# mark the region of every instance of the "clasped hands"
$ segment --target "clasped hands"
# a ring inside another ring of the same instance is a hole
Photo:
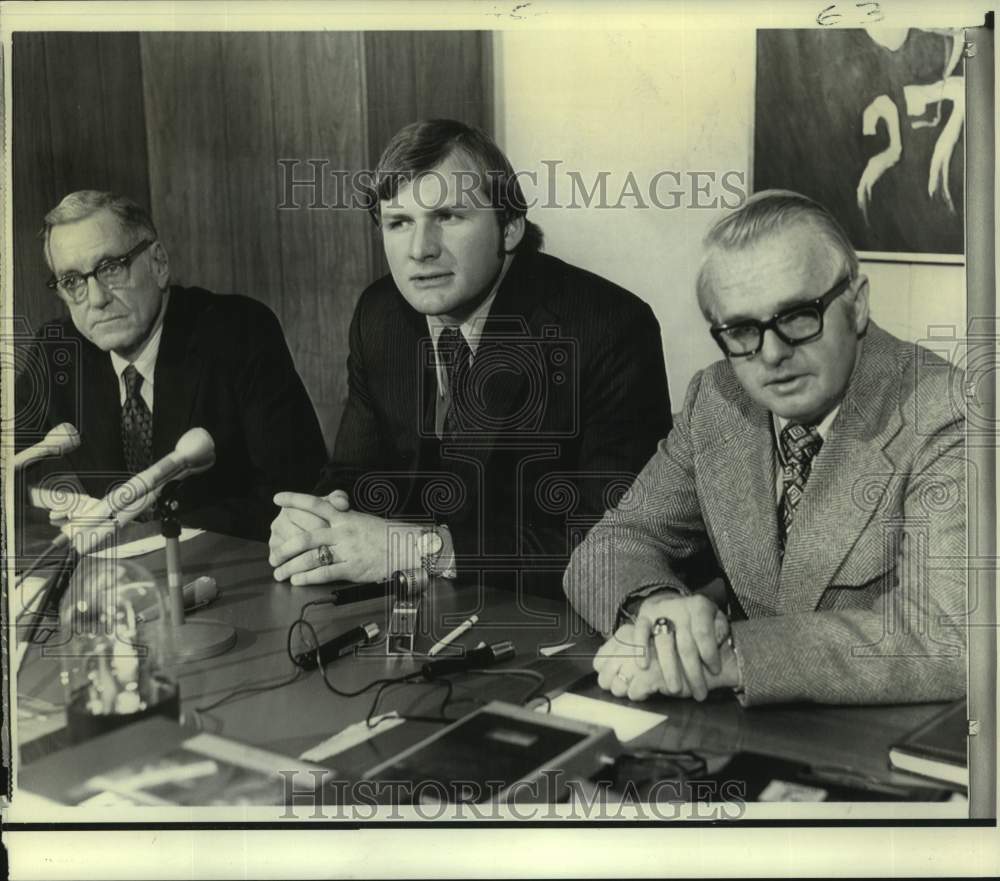
[[[275,495],[274,502],[283,509],[272,523],[269,544],[269,563],[274,569],[274,579],[289,582],[294,586],[323,584],[334,581],[375,582],[386,579],[393,571],[415,569],[421,562],[417,541],[422,527],[394,521],[352,510],[346,493],[338,489],[325,497],[284,491]]]
[[[729,640],[730,626],[728,618],[709,597],[701,595],[682,596],[674,593],[661,593],[648,598],[641,604],[635,623],[623,624],[596,654],[593,665],[598,674],[598,684],[616,696],[640,702],[656,692],[676,697],[693,697],[699,701],[704,700],[712,688],[737,687],[741,684],[738,665]],[[654,628],[654,622],[665,618],[672,626]]]

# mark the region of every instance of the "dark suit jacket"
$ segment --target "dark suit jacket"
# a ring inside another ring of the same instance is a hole
[[[616,611],[626,595],[666,587],[682,591],[711,574],[699,570],[707,550],[719,563],[728,585],[732,630],[745,686],[744,703],[808,700],[829,703],[881,703],[952,699],[965,693],[966,538],[964,416],[953,390],[963,388],[961,373],[934,354],[889,335],[872,322],[840,409],[815,460],[781,557],[777,526],[775,446],[770,414],[748,398],[727,361],[719,361],[694,377],[672,433],[637,479],[629,498],[601,521],[575,553],[564,582],[571,602],[590,623],[607,633],[614,628]]]
[[[433,350],[425,316],[410,308],[388,275],[371,285],[360,298],[350,330],[349,396],[333,454],[316,491],[348,490],[354,507],[391,518],[447,524],[453,535],[461,578],[496,585],[521,585],[531,591],[556,592],[572,546],[628,486],[670,428],[670,408],[659,326],[649,307],[632,294],[595,275],[543,254],[517,254],[497,292],[473,365],[473,412],[460,436],[441,444],[434,433],[436,381]]]
[[[153,462],[170,452],[186,429],[203,426],[214,438],[217,460],[210,470],[182,481],[179,495],[181,522],[265,541],[278,510],[270,499],[279,490],[309,490],[326,455],[316,414],[294,366],[277,319],[264,304],[241,295],[217,295],[201,289],[172,287],[155,368],[153,419]],[[75,474],[88,494],[99,498],[126,476],[120,432],[120,393],[110,356],[82,337],[68,317],[44,326],[17,384],[17,446],[22,449],[54,425],[67,421],[77,426],[83,441],[79,449],[65,458],[47,463],[44,470]]]

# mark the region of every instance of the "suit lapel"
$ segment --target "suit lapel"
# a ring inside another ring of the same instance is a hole
[[[730,373],[724,393],[733,399],[734,406],[720,409],[720,419],[715,425],[714,441],[703,445],[695,451],[699,498],[704,500],[704,515],[714,538],[721,563],[744,610],[751,617],[772,614],[779,583],[780,561],[776,514],[774,450],[769,413],[755,406],[740,389],[734,376]]]
[[[883,450],[901,426],[897,397],[892,382],[897,374],[891,347],[885,334],[872,325],[851,384],[823,447],[817,455],[802,498],[796,510],[786,544],[786,555],[781,572],[779,606],[782,612],[813,611],[847,556],[871,521],[886,486],[885,476],[893,474],[893,464]]]
[[[118,380],[109,354],[98,349],[81,337],[81,346],[84,368],[79,430],[90,452],[92,461],[85,466],[99,471],[120,472],[124,470],[124,457],[121,440],[121,406]]]
[[[172,451],[179,437],[191,426],[191,415],[203,373],[203,359],[195,344],[197,337],[197,311],[189,301],[192,294],[173,287],[164,320],[164,326],[154,372],[153,445],[153,460],[157,460]]]
[[[522,411],[522,402],[532,375],[539,376],[543,383],[547,382],[544,363],[536,363],[536,359],[545,355],[540,349],[526,344],[529,340],[540,338],[540,318],[546,313],[541,304],[544,292],[538,289],[538,277],[532,269],[535,263],[530,256],[516,256],[503,280],[486,321],[481,341],[474,358],[472,380],[475,387],[480,390],[482,411],[474,417],[479,426],[476,438],[471,442],[477,447],[477,457],[485,464],[510,421],[511,414]]]

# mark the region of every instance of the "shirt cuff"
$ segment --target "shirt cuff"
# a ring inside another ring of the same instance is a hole
[[[730,631],[727,640],[735,658],[738,674],[739,683],[731,689],[741,705],[746,706],[749,704],[744,685],[746,679],[744,674],[743,661],[741,654],[738,649],[732,631]]]
[[[679,596],[687,596],[691,592],[675,584],[653,584],[638,589],[629,594],[622,602],[618,609],[614,629],[616,630],[625,623],[635,624],[638,613],[643,601],[649,597],[658,593],[672,593]]]

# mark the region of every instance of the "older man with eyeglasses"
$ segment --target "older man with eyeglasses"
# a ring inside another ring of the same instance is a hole
[[[49,427],[68,421],[77,427],[82,441],[79,448],[53,466],[59,474],[76,477],[90,496],[102,496],[116,483],[139,472],[171,451],[183,432],[197,426],[207,429],[216,443],[216,462],[208,472],[186,479],[176,494],[180,522],[256,539],[265,539],[277,510],[271,501],[275,492],[290,486],[308,489],[326,455],[316,414],[292,361],[279,323],[267,306],[242,295],[218,295],[199,288],[171,285],[168,254],[148,213],[128,197],[88,189],[69,194],[44,217],[44,256],[53,274],[47,285],[68,309],[68,317],[44,326],[27,352],[16,390],[16,446],[21,449]]]
[[[563,586],[578,612],[609,637],[594,659],[599,684],[617,696],[640,701],[655,693],[702,700],[715,688],[732,689],[744,705],[797,701],[856,704],[944,700],[962,696],[965,686],[965,504],[964,417],[961,406],[962,374],[933,353],[890,336],[869,318],[869,283],[845,234],[825,208],[796,193],[767,190],[712,226],[697,286],[699,305],[725,358],[694,376],[674,427],[618,506],[604,517],[574,553]]]

